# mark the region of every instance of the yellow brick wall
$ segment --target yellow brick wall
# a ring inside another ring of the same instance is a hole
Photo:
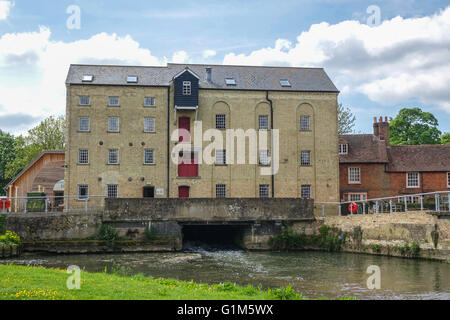
[[[77,195],[78,184],[88,184],[90,195],[105,195],[107,184],[119,184],[119,197],[142,197],[142,188],[148,185],[164,190],[164,194],[155,197],[167,197],[167,87],[144,87],[76,85],[67,87],[67,118],[69,122],[67,140],[66,194]],[[274,117],[274,128],[280,131],[279,173],[275,175],[275,197],[299,197],[302,184],[312,184],[312,193],[316,201],[338,201],[338,175],[337,94],[329,93],[270,92],[269,98],[273,101]],[[271,184],[271,176],[260,176],[260,166],[247,164],[220,166],[202,164],[199,168],[199,178],[177,178],[177,165],[170,161],[170,197],[178,197],[178,186],[190,186],[190,196],[194,198],[215,197],[215,185],[219,183],[227,184],[227,197],[258,197],[260,184]],[[202,121],[203,131],[215,127],[215,114],[226,114],[227,128],[258,129],[258,115],[268,114],[270,128],[270,107],[265,91],[200,90],[197,119]],[[120,133],[107,133],[108,116],[118,116],[120,120]],[[90,116],[90,133],[78,133],[78,120],[80,116]],[[107,165],[108,148],[119,149],[120,165]],[[300,150],[311,150],[312,167],[300,167]],[[178,128],[173,105],[173,88],[171,88],[170,101],[170,134]],[[299,131],[300,115],[311,115],[311,131],[305,132]],[[90,165],[77,165],[79,148],[89,149]],[[155,150],[155,166],[143,165],[144,152],[147,148]],[[144,133],[144,120],[146,116],[155,118],[156,133]],[[192,144],[194,140],[194,129],[195,111],[177,111],[176,118],[186,116],[191,118]],[[91,106],[78,106],[79,95],[90,95]],[[120,96],[120,107],[108,107],[108,96]],[[144,107],[144,97],[156,97],[156,107]],[[170,150],[175,146],[177,142],[170,142]],[[224,149],[226,149],[226,135],[224,131]],[[203,149],[211,142],[203,142]],[[270,136],[268,144],[270,150]]]

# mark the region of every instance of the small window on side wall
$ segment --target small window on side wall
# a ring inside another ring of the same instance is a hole
[[[300,116],[300,130],[303,131],[310,131],[310,116]]]
[[[447,175],[447,188],[450,188],[450,172],[448,172]]]
[[[183,95],[191,95],[192,92],[191,83],[190,81],[183,81]]]
[[[155,98],[153,97],[145,97],[144,100],[144,106],[147,107],[154,107],[155,105]]]

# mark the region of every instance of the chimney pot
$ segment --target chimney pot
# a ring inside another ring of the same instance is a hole
[[[382,116],[380,116],[379,121],[381,124],[383,121],[383,120]]]
[[[385,122],[388,122],[388,117],[386,116],[385,118]]]
[[[378,118],[374,117],[374,123],[377,123],[377,119]]]

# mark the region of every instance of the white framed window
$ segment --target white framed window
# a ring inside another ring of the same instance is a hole
[[[259,150],[259,164],[262,165],[268,165],[270,164],[269,157],[269,150]]]
[[[108,120],[108,132],[119,132],[119,117],[109,117]]]
[[[450,172],[448,172],[447,175],[447,188],[450,188]]]
[[[120,106],[120,101],[119,97],[115,96],[111,96],[110,98],[109,96],[108,102],[108,106]]]
[[[88,185],[78,185],[78,200],[84,200],[88,198],[89,194],[89,189]]]
[[[90,96],[79,96],[79,105],[84,106],[89,106],[90,104]]]
[[[93,82],[94,76],[92,75],[83,75],[82,80],[82,82]]]
[[[217,184],[216,187],[216,198],[226,198],[226,185],[224,184]]]
[[[420,196],[409,196],[405,197],[408,204],[409,203],[420,203]]]
[[[154,107],[155,105],[155,98],[153,97],[145,97],[144,100],[144,106],[147,107]]]
[[[409,172],[411,173],[407,173],[406,177],[407,183],[407,188],[416,188],[420,187],[419,178],[419,173],[417,172]]]
[[[108,164],[119,164],[119,150],[117,149],[109,149],[108,152]]]
[[[267,184],[263,184],[259,185],[259,197],[262,198],[269,198],[269,196],[270,186]]]
[[[89,164],[89,151],[86,149],[80,149],[78,152],[78,163],[81,164]]]
[[[154,154],[154,150],[152,149],[145,149],[144,152],[144,164],[155,164]]]
[[[226,150],[216,150],[216,164],[219,165],[226,165]]]
[[[312,194],[311,191],[311,185],[302,185],[301,188],[301,198],[306,199],[311,199]]]
[[[78,130],[81,132],[89,132],[90,130],[90,118],[88,117],[79,117],[79,126]]]
[[[347,155],[348,153],[348,144],[339,144],[339,155]]]
[[[107,197],[110,198],[118,198],[118,185],[116,184],[110,184],[108,185],[107,186]]]
[[[190,81],[183,81],[183,95],[191,95],[192,91],[192,86]]]
[[[303,131],[309,131],[310,129],[310,116],[300,116],[300,130]]]
[[[268,120],[268,115],[260,115],[259,118],[259,130],[267,130],[269,129]]]
[[[311,151],[307,151],[303,150],[305,151],[301,151],[301,158],[300,160],[301,166],[311,166]]]
[[[349,170],[348,176],[348,180],[349,184],[356,184],[361,183],[361,179],[360,168],[358,167],[351,167],[347,170]]]
[[[363,201],[367,199],[367,193],[349,193],[347,194],[346,195],[346,200],[349,201]]]
[[[216,117],[216,129],[226,129],[226,115],[222,114],[217,114]]]
[[[155,132],[155,118],[151,117],[148,117],[144,118],[144,132],[148,132],[153,133]]]

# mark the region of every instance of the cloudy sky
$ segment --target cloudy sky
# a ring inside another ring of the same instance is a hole
[[[370,133],[373,116],[395,116],[402,107],[419,107],[436,115],[439,121],[441,131],[450,132],[450,2],[437,0],[420,1],[412,0],[367,1],[363,0],[229,0],[225,1],[203,0],[166,1],[144,0],[77,0],[18,0],[8,1],[0,0],[0,129],[17,134],[25,132],[47,116],[65,114],[65,78],[70,63],[93,63],[147,65],[163,65],[167,62],[222,64],[309,66],[323,67],[341,91],[340,102],[351,108],[357,118],[356,132]]]

